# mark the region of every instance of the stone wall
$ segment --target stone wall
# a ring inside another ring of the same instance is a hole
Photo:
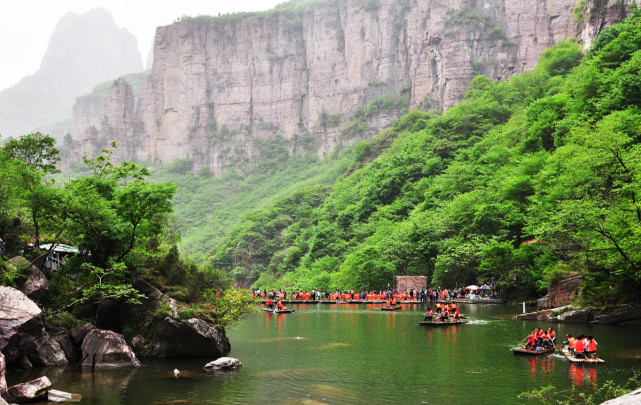
[[[411,288],[415,291],[419,291],[427,288],[427,278],[424,276],[394,276],[394,288],[397,290],[409,291]]]

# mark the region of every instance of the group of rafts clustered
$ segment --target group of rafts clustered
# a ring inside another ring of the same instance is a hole
[[[567,335],[562,345],[556,345],[556,334],[552,328],[545,330],[536,327],[521,343],[527,342],[524,346],[513,349],[514,354],[533,356],[548,354],[560,349],[562,354],[572,363],[603,363],[606,361],[596,356],[597,341],[591,336],[580,335],[575,338],[571,335]],[[436,302],[434,310],[430,309],[426,312],[423,320],[417,323],[429,327],[439,327],[459,325],[468,323],[466,315],[460,313],[456,302]],[[295,310],[288,308],[279,299],[275,304],[269,299],[264,307],[260,309],[266,312],[281,314],[294,313]],[[381,310],[386,311],[395,311],[401,309],[403,305],[392,298],[387,300]]]

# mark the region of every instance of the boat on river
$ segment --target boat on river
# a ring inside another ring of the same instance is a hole
[[[459,325],[468,323],[468,321],[459,320],[437,321],[431,320],[433,321],[421,321],[417,324],[429,327],[437,327],[446,326]]]
[[[579,358],[574,356],[569,353],[569,351],[568,347],[564,347],[561,351],[561,352],[568,360],[569,361],[573,363],[589,363],[593,364],[604,363],[606,362],[602,359],[597,357],[593,358]]]
[[[553,352],[555,351],[555,347],[545,348],[547,349],[535,350],[527,349],[523,347],[521,347],[513,349],[514,354],[529,355],[540,355]]]
[[[386,311],[395,311],[399,309],[401,309],[402,305],[400,304],[396,304],[398,305],[386,306],[382,307],[381,310]]]
[[[292,313],[296,311],[292,309],[283,309],[283,310],[268,308],[261,308],[261,310],[267,312],[280,314],[283,313],[283,314],[288,313]]]

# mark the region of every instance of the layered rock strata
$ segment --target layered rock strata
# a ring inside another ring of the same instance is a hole
[[[259,161],[270,143],[280,142],[292,153],[303,150],[313,151],[322,156],[362,139],[368,139],[408,109],[444,109],[460,101],[470,81],[479,73],[499,81],[532,69],[544,50],[565,39],[578,36],[587,47],[603,29],[625,17],[630,1],[585,1],[576,21],[572,17],[577,0],[547,0],[525,1],[501,0],[380,0],[376,1],[330,0],[307,8],[291,3],[265,13],[214,18],[190,18],[156,30],[153,69],[141,93],[134,119],[121,118],[131,113],[129,98],[116,96],[105,108],[105,120],[114,131],[113,138],[121,139],[127,155],[143,160],[166,163],[179,159],[193,159],[195,170],[206,166],[216,175]],[[101,135],[86,132],[80,122],[91,122],[90,118],[74,115],[74,138],[84,137],[83,149],[91,154],[97,149],[89,140]],[[95,127],[102,135],[109,131]],[[114,116],[122,126],[113,125]]]

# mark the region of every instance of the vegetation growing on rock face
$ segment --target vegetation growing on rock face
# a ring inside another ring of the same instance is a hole
[[[638,235],[641,230],[640,187],[641,89],[638,63],[641,59],[641,14],[632,6],[632,17],[604,32],[583,59],[579,45],[566,40],[543,54],[535,70],[501,83],[479,76],[471,82],[464,102],[438,116],[413,112],[397,123],[392,135],[387,131],[369,143],[360,143],[352,153],[357,160],[347,176],[338,179],[331,190],[303,189],[289,199],[249,215],[213,255],[212,262],[241,281],[265,287],[377,289],[387,286],[395,275],[413,274],[426,275],[433,285],[451,287],[493,279],[507,296],[538,294],[559,277],[580,272],[586,279],[582,297],[604,303],[639,291],[641,260]],[[390,148],[372,154],[382,143]]]

